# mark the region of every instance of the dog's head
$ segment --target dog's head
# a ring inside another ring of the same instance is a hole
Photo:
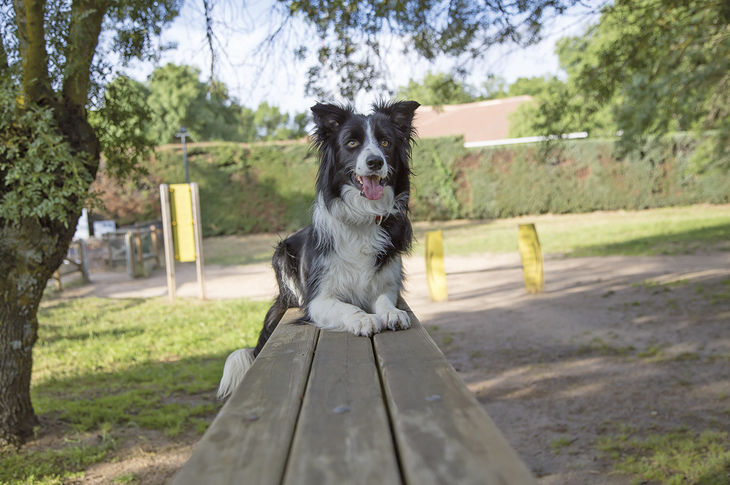
[[[331,104],[318,104],[312,107],[316,128],[314,136],[316,146],[320,154],[321,162],[317,179],[317,189],[328,204],[334,199],[353,188],[363,197],[371,201],[379,201],[390,186],[394,198],[402,194],[406,197],[409,190],[409,161],[414,132],[412,124],[414,113],[419,104],[414,101],[391,102],[374,104],[372,113],[368,115],[357,114],[351,107],[344,107]]]

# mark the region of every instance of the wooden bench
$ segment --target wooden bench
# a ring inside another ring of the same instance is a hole
[[[301,313],[289,310],[240,385],[223,407],[173,482],[179,485],[256,484],[414,484],[488,484],[515,485],[536,483],[531,474],[412,313],[413,328],[405,331],[386,331],[369,339],[348,334],[322,331],[310,325],[295,324]]]

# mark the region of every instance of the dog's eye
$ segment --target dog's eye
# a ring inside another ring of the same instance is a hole
[[[358,146],[359,144],[360,143],[356,140],[352,139],[347,142],[347,146],[351,148],[354,148]]]
[[[387,139],[384,139],[380,141],[380,145],[383,147],[388,147],[390,143]]]

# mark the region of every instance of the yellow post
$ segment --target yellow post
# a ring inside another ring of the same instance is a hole
[[[170,203],[172,223],[172,233],[174,242],[175,254],[175,260],[183,262],[191,262],[196,260],[196,240],[195,236],[191,188],[189,184],[169,184],[170,196]]]
[[[528,292],[533,294],[542,292],[544,288],[543,259],[540,245],[535,226],[534,224],[520,224],[518,227],[518,245],[522,261],[525,287]]]
[[[430,298],[435,302],[444,301],[448,299],[446,284],[442,235],[442,230],[432,231],[426,233],[425,245],[426,261],[426,276]]]

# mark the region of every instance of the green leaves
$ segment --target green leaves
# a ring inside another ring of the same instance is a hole
[[[353,99],[358,92],[384,88],[381,82],[385,56],[394,40],[408,53],[432,61],[443,54],[456,60],[461,66],[482,56],[484,50],[497,43],[511,41],[528,44],[537,40],[545,17],[562,12],[568,6],[575,4],[576,0],[531,0],[511,1],[499,0],[484,2],[469,0],[444,1],[438,0],[401,0],[396,2],[344,1],[313,1],[285,0],[278,3],[289,15],[302,18],[312,27],[321,45],[318,51],[318,63],[309,69],[307,88],[308,94],[323,97],[329,94],[327,86],[331,78],[336,78],[339,92],[345,99]]]
[[[454,104],[465,103],[473,101],[477,98],[472,87],[459,82],[453,75],[444,73],[434,73],[428,72],[420,83],[410,79],[407,86],[399,88],[398,92],[398,96],[404,99],[411,99],[416,100],[423,105],[440,106],[446,104]]]
[[[142,161],[149,156],[154,145],[154,140],[147,129],[152,118],[151,111],[146,102],[148,91],[144,85],[124,76],[120,76],[110,83],[106,88],[104,99],[104,105],[100,110],[89,113],[89,120],[95,131],[100,142],[105,159],[105,167],[108,173],[120,180],[136,171],[143,171]]]
[[[129,100],[134,99],[138,106],[133,111],[133,119],[156,144],[164,144],[178,141],[174,134],[184,125],[190,134],[190,141],[227,141],[250,142],[256,140],[266,140],[299,138],[306,135],[307,114],[301,112],[292,117],[287,113],[282,113],[279,108],[264,102],[255,110],[242,106],[230,96],[225,86],[218,82],[208,85],[200,80],[201,70],[191,66],[168,64],[155,70],[145,85],[130,80],[113,82],[110,89],[120,82],[135,92],[134,97],[124,96]],[[144,118],[136,116],[144,112]]]
[[[561,39],[557,47],[561,65],[569,76],[563,87],[538,95],[539,107],[531,127],[540,134],[550,134],[572,131],[588,131],[594,136],[613,136],[617,132],[623,133],[619,142],[624,152],[639,149],[650,137],[660,137],[676,131],[694,131],[702,141],[692,160],[693,170],[700,171],[730,168],[730,34],[727,18],[727,1],[715,0],[679,2],[674,0],[621,0],[604,9],[598,24],[590,28],[583,37]]]
[[[74,151],[59,133],[51,109],[34,106],[26,107],[19,102],[19,94],[9,81],[0,82],[0,220],[4,223],[17,223],[26,218],[48,219],[61,222],[66,225],[70,214],[78,212],[86,198],[87,190],[93,179],[87,168],[83,152]]]

